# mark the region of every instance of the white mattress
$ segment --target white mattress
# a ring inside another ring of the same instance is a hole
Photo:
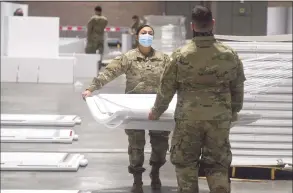
[[[1,190],[0,193],[84,193],[79,191],[80,190],[21,190],[15,189],[17,190]],[[84,192],[87,193],[92,193],[88,191],[89,192]]]
[[[174,129],[174,119],[173,117],[176,104],[176,95],[170,104],[168,109],[160,118],[160,120],[154,121],[148,120],[148,114],[150,110],[154,103],[156,95],[154,94],[101,94],[92,97],[88,97],[86,101],[92,115],[97,122],[104,125],[108,128],[126,129],[149,130],[163,130],[170,131]],[[258,114],[254,114],[246,111],[245,113],[240,113],[238,121],[233,123],[232,126],[237,125],[245,125],[250,124],[256,121],[262,117]]]
[[[76,125],[77,124],[81,124],[81,118],[75,115],[59,115],[39,114],[1,114],[1,125],[22,126],[67,126],[71,127]]]
[[[88,162],[83,155],[79,154],[72,153],[51,153],[29,152],[1,152],[1,165],[0,169],[3,171],[60,171],[77,171],[80,166],[85,167]]]
[[[30,128],[3,128],[2,126],[1,131],[1,143],[72,143],[73,141],[78,139],[78,137],[72,129],[52,129]]]

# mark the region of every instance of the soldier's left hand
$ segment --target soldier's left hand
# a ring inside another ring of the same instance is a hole
[[[149,114],[148,119],[151,120],[157,120],[159,119],[154,116],[152,111],[150,111]]]

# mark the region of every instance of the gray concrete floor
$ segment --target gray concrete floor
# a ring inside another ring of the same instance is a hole
[[[52,152],[76,152],[83,153],[89,161],[89,165],[76,172],[1,172],[1,189],[45,189],[64,190],[68,189],[89,190],[94,190],[100,193],[108,193],[115,192],[128,193],[133,180],[127,171],[128,160],[127,149],[127,139],[123,130],[109,130],[96,123],[90,114],[85,103],[81,98],[80,94],[83,88],[76,88],[72,85],[15,84],[1,83],[1,113],[28,113],[32,114],[36,113],[57,114],[74,114],[79,115],[82,119],[82,125],[73,128],[79,136],[79,141],[69,144],[33,144],[1,143],[1,151],[29,151]],[[233,193],[292,193],[292,181],[273,181],[251,182],[243,182],[233,181],[232,186]],[[176,192],[176,180],[173,167],[168,161],[162,169],[161,175],[164,186],[163,193]],[[108,85],[99,92],[103,93],[123,93],[124,89],[124,77],[120,77]],[[149,156],[147,153],[145,163],[147,170],[144,175],[145,193],[151,192],[149,185],[150,181],[148,176],[149,166],[147,165]],[[201,193],[208,193],[208,187],[205,180],[200,180],[200,187]],[[90,80],[80,80],[86,87]],[[145,146],[147,152],[151,149],[149,143]],[[146,139],[149,140],[147,134]]]

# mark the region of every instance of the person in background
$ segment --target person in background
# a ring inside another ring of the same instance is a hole
[[[101,57],[100,61],[98,63],[98,67],[100,71],[102,64],[104,49],[104,31],[108,23],[108,21],[106,17],[102,15],[102,9],[100,6],[96,6],[94,10],[95,10],[95,15],[91,17],[87,25],[87,42],[86,46],[85,51],[87,54],[93,54],[97,53],[97,49],[98,50]]]
[[[137,28],[136,37],[139,43],[138,47],[127,52],[127,53],[117,57],[108,64],[103,72],[99,73],[99,75],[93,79],[92,83],[82,94],[83,99],[90,96],[93,91],[101,89],[102,87],[122,74],[126,74],[126,87],[125,94],[156,94],[160,80],[160,76],[162,73],[165,66],[170,63],[169,56],[159,51],[155,50],[151,47],[154,33],[154,31],[150,25],[144,25]],[[131,191],[134,193],[143,193],[142,173],[146,170],[143,166],[144,160],[145,132],[144,130],[125,130],[125,131],[128,136],[128,140],[129,144],[128,148],[129,160],[130,163],[128,169],[129,173],[133,174],[134,180],[133,186]],[[161,181],[159,177],[159,171],[166,161],[166,154],[169,146],[168,141],[170,132],[166,131],[149,131],[150,141],[152,148],[151,156],[149,164],[152,166],[150,174],[152,189],[156,190],[161,188]]]
[[[204,169],[209,188],[211,193],[231,193],[229,170],[232,159],[232,155],[229,137],[231,123],[243,106],[244,84],[245,79],[243,64],[234,50],[222,43],[216,40],[212,32],[214,25],[214,20],[212,17],[212,13],[208,8],[201,6],[196,6],[192,11],[192,26],[194,37],[191,42],[180,48],[172,54],[171,61],[166,67],[162,76],[155,103],[149,115],[149,120],[157,120],[167,109],[177,90],[177,103],[174,117],[175,119],[175,129],[171,140],[170,159],[175,168],[178,185],[178,193],[199,193],[198,180],[198,171],[199,165]]]
[[[16,16],[24,16],[23,10],[21,8],[17,8],[19,9],[16,9],[13,15]]]
[[[133,42],[132,47],[133,49],[137,47],[138,45],[138,43],[135,37],[135,35],[137,31],[138,28],[143,25],[140,20],[140,18],[136,15],[135,14],[132,18],[133,23],[130,30],[130,33],[133,37]]]

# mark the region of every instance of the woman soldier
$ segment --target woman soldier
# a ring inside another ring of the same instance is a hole
[[[93,91],[97,90],[122,74],[126,74],[126,87],[125,94],[156,94],[160,80],[160,76],[163,72],[165,65],[170,62],[168,55],[156,50],[151,47],[154,35],[154,31],[152,27],[148,25],[141,25],[136,32],[136,38],[139,44],[137,48],[129,51],[126,53],[116,58],[109,63],[103,72],[99,73],[99,75],[93,79],[92,83],[82,94],[83,98],[90,96]],[[142,184],[143,186],[142,177],[142,173],[146,170],[143,167],[144,160],[145,130],[125,130],[125,131],[128,136],[129,145],[128,148],[129,160],[130,164],[128,168],[129,173],[133,174],[134,180],[132,191],[134,193],[143,193]],[[149,131],[150,141],[152,148],[151,158],[149,163],[152,167],[150,174],[152,189],[156,190],[161,188],[161,182],[159,176],[159,169],[166,163],[166,153],[168,149],[168,140],[170,132],[166,131]]]

